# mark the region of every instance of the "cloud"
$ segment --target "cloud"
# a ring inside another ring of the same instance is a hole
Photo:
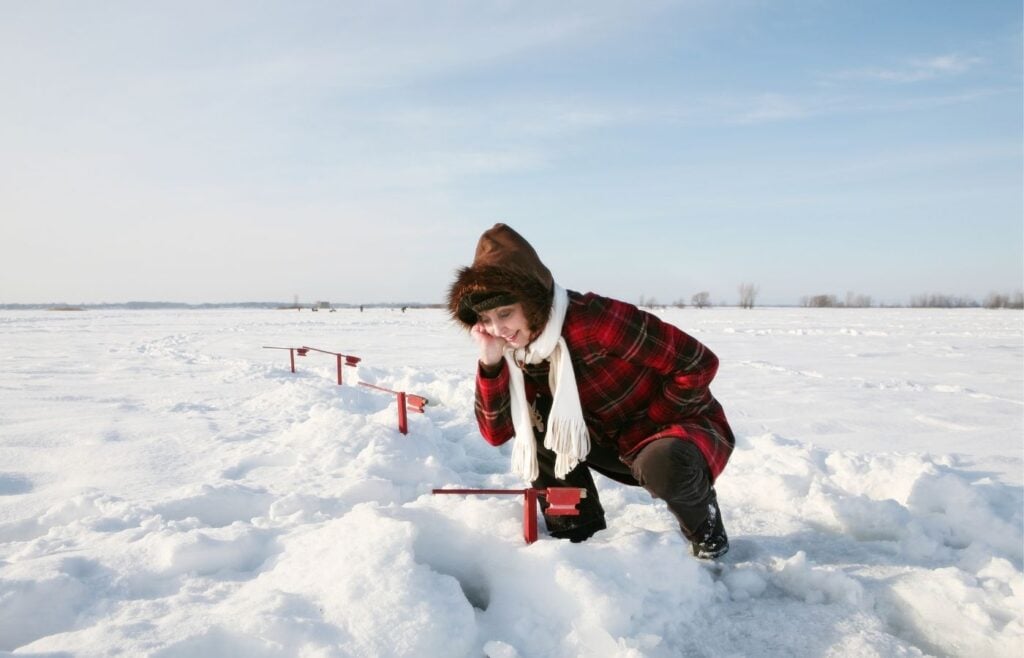
[[[869,114],[886,114],[918,111],[950,106],[974,103],[997,96],[1018,93],[1013,88],[980,88],[957,93],[897,98],[874,98],[860,94],[784,94],[766,93],[743,99],[733,100],[721,115],[726,123],[749,124],[789,121],[825,116]]]
[[[960,75],[985,62],[982,58],[953,54],[911,59],[897,66],[889,68],[865,68],[842,71],[828,77],[839,80],[862,80],[898,83],[913,83]]]
[[[820,103],[803,98],[776,93],[765,93],[754,97],[745,103],[746,109],[739,110],[733,120],[738,123],[758,123],[799,119],[821,113]]]

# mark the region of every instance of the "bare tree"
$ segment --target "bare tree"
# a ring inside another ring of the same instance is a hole
[[[995,293],[990,293],[985,299],[983,303],[984,307],[989,309],[1006,308],[1009,303],[1009,297],[1006,295]]]
[[[806,307],[819,308],[828,308],[838,306],[838,301],[835,295],[820,294],[808,297],[803,297],[801,301],[802,305]]]
[[[851,308],[866,308],[872,306],[872,300],[870,296],[855,293],[851,291],[847,291],[845,306]]]
[[[991,309],[1003,308],[1014,309],[1020,309],[1024,308],[1024,293],[1017,291],[1012,296],[1008,294],[990,293],[983,302],[983,307]]]
[[[978,303],[970,297],[958,297],[950,295],[933,293],[917,295],[911,298],[910,306],[916,308],[962,308],[977,307]]]
[[[657,298],[651,297],[649,298],[642,294],[641,293],[637,307],[652,308],[658,306]]]
[[[711,305],[710,298],[710,293],[706,291],[702,291],[693,295],[691,299],[691,304],[698,308],[704,308]]]
[[[739,306],[742,308],[749,309],[753,308],[757,296],[759,292],[759,287],[751,283],[743,283],[738,287],[739,295]]]

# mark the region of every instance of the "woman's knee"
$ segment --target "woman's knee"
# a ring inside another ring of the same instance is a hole
[[[639,483],[659,498],[670,498],[684,490],[691,494],[703,489],[710,488],[711,484],[707,463],[699,449],[691,442],[675,438],[666,438],[656,440],[644,447],[633,462],[632,472]]]

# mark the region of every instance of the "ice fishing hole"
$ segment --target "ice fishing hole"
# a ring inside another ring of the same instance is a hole
[[[475,608],[482,611],[486,611],[490,604],[490,592],[489,588],[482,578],[470,578],[454,576],[457,580],[464,595],[471,605]]]

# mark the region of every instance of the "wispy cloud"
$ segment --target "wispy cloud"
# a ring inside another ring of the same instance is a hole
[[[868,114],[879,114],[907,112],[978,102],[991,97],[1015,93],[1013,88],[978,88],[955,93],[893,98],[879,98],[859,93],[848,92],[838,93],[799,93],[793,94],[765,93],[743,98],[734,98],[729,101],[717,103],[722,121],[727,123],[752,124],[790,121],[822,116]]]
[[[864,68],[845,70],[829,76],[830,79],[841,80],[870,80],[897,83],[913,83],[960,75],[974,68],[985,61],[981,58],[956,54],[948,54],[924,58],[915,58],[907,60],[895,66],[882,68]]]
[[[794,120],[821,113],[822,109],[820,100],[811,100],[791,95],[776,93],[766,93],[757,96],[744,103],[745,108],[733,115],[733,121],[740,123],[758,123]]]

